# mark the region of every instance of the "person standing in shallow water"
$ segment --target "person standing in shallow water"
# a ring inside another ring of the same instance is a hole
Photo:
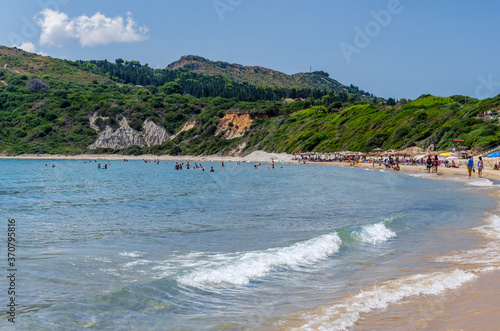
[[[482,171],[484,168],[484,164],[481,156],[479,156],[479,159],[477,163],[478,175],[478,176],[480,179],[482,175]]]

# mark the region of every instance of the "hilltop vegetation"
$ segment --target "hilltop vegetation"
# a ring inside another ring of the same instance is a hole
[[[331,152],[345,149],[366,152],[378,147],[385,149],[397,149],[416,145],[425,148],[433,143],[437,149],[451,148],[452,138],[464,138],[466,147],[473,148],[485,147],[499,140],[498,118],[476,116],[489,109],[496,113],[500,108],[500,96],[482,101],[461,96],[439,97],[424,95],[416,100],[401,100],[393,106],[365,101],[331,90],[299,89],[252,85],[246,82],[237,82],[226,77],[195,73],[185,68],[158,70],[133,62],[112,63],[105,61],[75,62],[40,56],[13,49],[0,47],[0,153],[14,154],[29,153],[53,153],[76,154],[90,151],[86,148],[97,140],[98,132],[92,127],[89,119],[93,115],[99,117],[95,124],[101,131],[108,126],[116,131],[122,118],[126,118],[133,129],[140,132],[147,119],[166,129],[174,137],[162,144],[146,147],[133,146],[122,150],[100,149],[92,152],[135,154],[213,154],[244,153],[259,149],[271,152]],[[252,120],[250,127],[238,128],[239,135],[226,135],[224,130],[234,129],[234,123],[228,123],[221,129],[221,121],[226,113],[249,115]],[[284,103],[283,99],[293,92],[307,91],[303,101]],[[46,87],[33,79],[40,79]],[[224,139],[229,136],[237,138]]]
[[[82,70],[104,76],[120,84],[129,84],[145,86],[152,91],[159,87],[165,86],[176,93],[187,94],[199,98],[215,97],[234,98],[240,101],[279,100],[286,98],[310,98],[317,99],[325,97],[329,102],[339,101],[344,102],[353,102],[363,100],[379,102],[384,100],[360,90],[356,87],[352,86],[348,88],[331,79],[326,78],[327,73],[300,74],[296,80],[290,76],[263,68],[257,73],[249,74],[247,69],[237,74],[226,75],[221,73],[199,73],[179,65],[174,69],[151,69],[147,64],[143,65],[138,61],[126,61],[117,58],[114,63],[105,61],[77,61],[70,64]],[[272,77],[279,73],[279,77],[298,83],[293,85],[289,84],[275,84],[279,81]],[[325,80],[328,84],[313,84],[319,80]],[[303,75],[309,76],[306,80]],[[265,80],[259,79],[266,76]],[[249,80],[245,80],[248,76]]]
[[[288,75],[281,72],[258,66],[243,66],[239,64],[216,61],[211,61],[202,57],[193,55],[187,55],[174,62],[167,66],[168,69],[177,69],[181,68],[188,69],[197,73],[212,75],[219,75],[238,82],[246,82],[252,85],[276,87],[285,89],[298,88],[308,89],[313,88],[320,90],[330,90],[339,93],[353,94],[358,95],[360,99],[373,98],[374,96],[352,85],[346,86],[329,77],[329,74],[323,71],[315,71],[311,73],[299,73],[292,75]]]

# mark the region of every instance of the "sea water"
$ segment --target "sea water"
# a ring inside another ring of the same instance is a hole
[[[205,172],[191,164],[190,169],[174,170],[175,162],[111,161],[107,169],[98,169],[96,162],[88,160],[0,160],[0,195],[1,215],[6,230],[8,219],[16,219],[16,330],[274,330],[289,326],[292,319],[300,319],[299,329],[343,330],[353,326],[365,312],[389,308],[405,298],[422,295],[433,295],[456,289],[476,276],[473,270],[456,262],[467,257],[453,252],[477,249],[478,238],[469,232],[476,228],[494,237],[500,228],[494,213],[498,202],[490,195],[498,188],[487,179],[461,182],[437,181],[385,171],[308,165],[264,164],[257,168],[252,163],[202,163]],[[3,233],[4,273],[7,269],[6,249],[7,230]],[[8,303],[5,277],[1,303],[5,307]],[[11,326],[6,313],[0,319],[0,328]],[[481,261],[475,268],[486,268],[491,261]]]

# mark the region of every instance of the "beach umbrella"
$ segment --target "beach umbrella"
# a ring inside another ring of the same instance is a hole
[[[487,158],[500,157],[500,152],[494,152],[492,153],[487,156]]]
[[[418,155],[414,157],[415,160],[419,160],[426,157],[426,155]]]
[[[447,158],[444,156],[438,156],[438,160],[441,161],[445,161]]]
[[[451,153],[445,152],[438,155],[441,156],[448,157],[453,156]]]

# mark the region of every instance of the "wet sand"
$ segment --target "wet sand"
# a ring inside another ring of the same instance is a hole
[[[465,284],[458,289],[449,291],[445,294],[440,296],[424,296],[413,298],[392,306],[388,309],[365,314],[355,325],[352,329],[357,331],[366,330],[374,331],[391,330],[498,330],[500,321],[500,270],[482,274],[474,280]]]
[[[426,329],[431,330],[498,330],[500,323],[500,271],[496,271],[482,274],[477,280],[470,284],[466,285],[458,291],[458,294],[445,296],[443,306],[443,312],[433,320],[428,323]]]

